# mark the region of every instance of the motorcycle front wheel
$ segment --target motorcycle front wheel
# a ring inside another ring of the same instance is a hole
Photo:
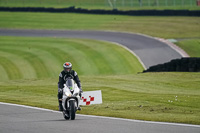
[[[70,116],[71,120],[74,120],[75,119],[76,111],[75,102],[76,101],[72,100],[69,102],[70,106]]]

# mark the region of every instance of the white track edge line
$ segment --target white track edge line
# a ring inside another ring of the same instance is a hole
[[[109,30],[104,31],[107,32],[111,32],[126,33],[131,34],[138,35],[153,39],[161,42],[169,46],[170,47],[178,53],[183,57],[191,57],[185,52],[187,51],[185,51],[181,48],[175,44],[166,40],[166,39],[161,38],[157,37],[155,37],[148,35],[140,33],[125,32],[121,32]]]
[[[146,67],[138,55],[136,54],[135,53],[133,50],[131,50],[127,47],[121,44],[115,42],[111,42],[127,50],[137,58],[137,59],[141,64],[146,71]]]
[[[76,115],[86,117],[97,118],[101,118],[105,119],[118,120],[133,122],[142,123],[153,124],[168,125],[179,126],[192,127],[196,127],[200,128],[200,125],[185,124],[177,123],[160,122],[152,121],[150,121],[136,120],[130,119],[118,118],[114,117],[98,116],[92,115],[88,115],[78,114]],[[5,105],[16,106],[30,109],[34,109],[38,110],[51,112],[56,113],[61,113],[63,112],[57,111],[56,111],[48,109],[43,108],[35,107],[24,105],[9,103],[0,102],[0,104]]]

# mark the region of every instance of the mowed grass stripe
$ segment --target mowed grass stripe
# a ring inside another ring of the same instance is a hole
[[[55,44],[53,47],[59,49],[63,52],[67,53],[67,55],[65,55],[65,61],[69,61],[72,62],[73,66],[74,69],[81,75],[93,75],[102,74],[100,70],[100,67],[95,63],[98,63],[94,60],[105,60],[101,57],[98,57],[97,59],[97,53],[93,51],[89,50],[91,48],[89,47],[84,46],[81,42],[77,42],[73,39],[63,39],[59,45],[59,43],[58,41],[56,46]],[[75,61],[75,63],[73,63],[73,58]],[[106,64],[105,62],[102,63]],[[108,74],[107,71],[106,73]]]
[[[60,48],[60,50],[64,51],[66,52],[74,58],[77,62],[77,64],[72,65],[75,67],[72,67],[78,72],[79,72],[80,75],[94,75],[99,73],[99,71],[95,63],[92,59],[93,58],[92,56],[88,56],[84,49],[80,43],[76,43],[72,41],[69,39],[67,40],[66,40],[65,44],[62,44]],[[80,69],[78,69],[76,70],[76,65],[81,66]],[[66,61],[71,61],[69,56],[69,58],[65,58],[68,60]],[[79,47],[76,47],[77,46]]]
[[[103,57],[104,61],[105,62],[99,62],[99,66],[101,66],[101,69],[104,70],[106,66],[107,67],[108,67],[113,70],[109,70],[111,71],[107,73],[113,72],[112,73],[118,74],[119,72],[120,67],[119,64],[116,64],[120,61],[119,60],[116,56],[118,55],[113,54],[113,50],[111,46],[111,43],[106,43],[108,42],[101,41],[101,43],[98,42],[100,41],[88,40],[83,41],[81,40],[76,40],[78,43],[78,41],[82,41],[82,44],[87,46],[91,48],[90,49],[100,54],[98,55],[102,57]]]
[[[52,55],[48,56],[47,55],[48,59],[44,61],[50,60],[48,61],[49,63],[45,65],[48,67],[49,67],[49,71],[51,72],[52,77],[58,76],[62,68],[62,64],[68,60],[66,59],[70,59],[70,61],[74,64],[76,64],[76,62],[74,58],[72,58],[74,57],[68,54],[69,53],[64,52],[61,50],[57,48],[50,45],[48,46],[44,46],[46,44],[42,45],[38,45],[35,47],[38,47],[36,48],[42,50],[46,52],[49,52],[47,53]]]
[[[58,43],[53,43],[48,41],[40,43],[42,42],[35,44],[29,44],[34,45],[33,48],[38,50],[39,51],[44,54],[42,59],[44,60],[46,67],[50,70],[48,70],[50,73],[52,78],[53,77],[58,76],[61,70],[63,69],[62,66],[64,62],[69,61],[74,65],[72,66],[76,66],[76,68],[79,72],[80,66],[76,64],[78,64],[76,59],[74,59],[73,55],[69,54],[71,52],[67,52],[68,50],[66,49]]]
[[[37,54],[30,53],[22,50],[19,50],[19,49],[15,47],[11,47],[7,48],[3,47],[5,48],[0,48],[7,52],[13,53],[17,55],[21,56],[30,63],[31,67],[32,65],[35,70],[37,77],[37,78],[41,78],[50,77],[49,72],[48,72],[44,63],[37,55]]]
[[[0,65],[0,74],[1,72],[0,77],[0,81],[5,81],[9,80],[9,79],[8,75],[6,71],[2,65]]]
[[[30,46],[28,49],[26,43],[24,46],[23,44],[17,45],[11,45],[13,44],[9,45],[9,47],[11,47],[15,50],[20,50],[30,53],[28,54],[32,54],[32,56],[37,56],[38,59],[41,65],[40,64],[40,68],[42,64],[43,67],[41,67],[46,69],[46,72],[45,71],[43,72],[47,73],[49,77],[53,77],[57,76],[59,72],[55,70],[59,70],[59,66],[58,65],[56,65],[60,63],[56,61],[58,60],[50,53],[45,49],[41,49],[40,47],[33,45],[35,46]],[[39,78],[40,77],[47,77],[41,75],[42,74],[41,70],[40,72],[36,72],[37,70],[36,68],[34,73],[40,73],[40,74]],[[29,64],[33,65],[30,62],[29,60]],[[29,59],[33,59],[32,57]],[[37,59],[35,57],[33,58]],[[23,68],[26,69],[26,67]],[[23,70],[22,72],[24,73]],[[8,47],[7,45],[6,47]]]
[[[135,56],[132,56],[134,55],[123,48],[119,48],[115,47],[113,49],[113,53],[114,51],[116,55],[118,55],[119,60],[121,60],[122,61],[120,67],[121,65],[121,69],[126,71],[126,73],[135,73],[137,71],[142,72],[144,69],[140,62],[138,60]],[[122,72],[121,75],[123,72],[122,70]]]
[[[10,60],[4,57],[0,56],[0,65],[3,67],[7,74],[8,78],[12,80],[15,79],[21,79],[22,78],[22,74],[17,66]]]
[[[67,53],[62,51],[55,47],[52,47],[58,45],[58,43],[54,41],[53,40],[53,44],[52,41],[43,41],[39,39],[26,39],[22,40],[19,38],[15,40],[15,43],[11,43],[13,42],[9,40],[6,42],[4,42],[4,46],[0,46],[3,47],[13,47],[13,49],[17,49],[16,48],[30,53],[37,54],[37,56],[41,59],[45,66],[48,72],[50,77],[54,77],[59,75],[60,70],[62,69],[62,65],[59,65],[66,61],[66,57],[69,57]],[[70,60],[74,61],[73,62],[73,63],[75,62],[72,56],[70,56]],[[4,38],[3,40],[5,40]]]
[[[143,69],[142,65],[141,65],[136,57],[131,54],[133,53],[131,53],[125,49],[119,46],[115,46],[117,45],[113,43],[104,42],[106,41],[101,41],[101,43],[99,43],[99,41],[86,40],[81,44],[91,47],[91,49],[97,52],[105,59],[107,63],[106,65],[110,67],[114,73],[119,74],[128,74],[135,73],[138,71],[143,71]],[[129,57],[131,58],[126,58]],[[79,39],[78,41],[80,41]],[[103,44],[103,48],[102,46]],[[120,63],[119,61],[120,59]]]
[[[91,75],[99,73],[97,68],[94,66],[96,66],[94,62],[90,59],[91,58],[85,55],[87,55],[83,50],[79,48],[75,48],[73,45],[73,42],[65,40],[64,39],[62,43],[57,42],[56,44],[51,42],[49,42],[53,40],[51,38],[47,38],[51,40],[49,41],[47,41],[40,38],[37,38],[41,41],[27,40],[15,40],[16,44],[13,44],[7,43],[5,47],[4,45],[2,48],[9,47],[9,49],[16,49],[25,51],[29,53],[35,53],[35,60],[36,58],[36,53],[38,57],[39,55],[41,60],[42,56],[46,56],[46,58],[50,58],[49,57],[46,53],[46,55],[42,55],[40,49],[45,49],[45,47],[49,48],[47,47],[53,46],[52,48],[58,47],[56,48],[59,50],[57,54],[63,53],[62,54],[62,56],[66,59],[64,60],[60,64],[55,62],[57,61],[52,59],[52,63],[47,64],[47,60],[45,60],[39,61],[39,59],[37,60],[41,63],[42,62],[44,62],[42,67],[40,64],[40,67],[34,66],[34,68],[39,78],[44,77],[48,77],[44,75],[43,76],[40,74],[44,73],[44,72],[50,75],[49,76],[50,78],[52,71],[56,71],[57,71],[57,74],[53,76],[56,76],[60,74],[58,73],[62,70],[62,66],[59,70],[55,68],[55,67],[51,69],[51,71],[49,70],[48,65],[53,65],[57,67],[61,66],[64,62],[69,61],[73,63],[74,59],[73,59],[74,57],[76,61],[74,62],[80,62],[72,65],[76,67],[72,67],[77,71],[81,73],[79,74],[87,75]],[[41,70],[37,68],[44,68],[43,70],[46,68],[47,69],[46,72],[44,71],[39,71],[37,70]],[[78,67],[76,66],[81,66],[80,69],[76,69]],[[76,45],[80,45],[82,44],[78,44]],[[46,62],[46,67],[45,65]]]
[[[97,68],[95,63],[91,58],[91,56],[87,56],[87,53],[83,50],[88,48],[81,48],[82,44],[73,42],[73,38],[72,40],[68,39],[60,39],[50,38],[46,39],[36,38],[40,40],[29,40],[28,44],[31,49],[35,48],[36,49],[41,49],[49,52],[56,57],[58,57],[58,60],[63,61],[59,63],[54,62],[53,65],[55,66],[52,71],[55,71],[55,69],[57,73],[56,77],[58,75],[62,68],[62,64],[67,61],[71,62],[73,64],[73,68],[81,75],[89,75],[100,74],[100,73]],[[60,69],[56,69],[59,68],[60,66]],[[78,47],[75,47],[76,46]],[[51,51],[48,51],[49,50]],[[53,59],[52,60],[53,62]],[[48,67],[48,64],[47,65]]]
[[[73,68],[77,71],[79,75],[103,75],[126,74],[130,74],[140,72],[143,70],[142,66],[134,56],[128,51],[121,47],[108,42],[84,39],[54,38],[37,38],[25,37],[27,38],[21,37],[0,37],[3,43],[0,43],[0,48],[5,51],[11,54],[15,54],[16,55],[26,62],[28,62],[32,67],[35,74],[37,78],[57,77],[62,69],[62,64],[67,61],[73,62]]]
[[[102,52],[101,54],[98,49],[93,45],[95,41],[93,39],[92,41],[86,40],[74,40],[73,42],[73,46],[78,49],[80,49],[86,54],[87,58],[91,58],[91,59],[94,63],[97,69],[98,69],[98,73],[95,74],[112,74],[114,73],[113,68],[109,65],[109,60],[108,62],[104,56],[102,56]],[[86,44],[90,44],[91,45],[86,45]],[[110,60],[111,63],[113,61],[111,60]],[[99,42],[98,43],[100,46]],[[106,54],[105,52],[104,54]]]
[[[2,49],[2,51],[0,48],[0,55],[8,59],[12,60],[12,61],[20,71],[22,74],[23,78],[28,79],[32,79],[37,78],[35,71],[28,61],[24,60],[25,59],[20,56],[9,52],[7,52]],[[0,77],[1,80],[4,79],[4,75],[1,79]],[[0,72],[2,73],[1,70]],[[9,67],[8,65],[7,67]]]
[[[79,63],[78,63],[80,59],[78,59],[82,56],[78,56],[78,58],[76,58],[77,53],[73,51],[76,50],[72,47],[68,47],[69,44],[69,46],[72,45],[68,43],[71,43],[65,39],[49,38],[48,39],[40,38],[35,39],[35,38],[28,39],[32,41],[28,43],[31,45],[33,45],[40,49],[47,51],[53,55],[59,63],[56,64],[60,67],[60,69],[56,71],[58,71],[60,72],[62,68],[63,63],[67,61],[70,61],[73,65],[73,67],[74,69],[82,74],[84,74],[84,69],[82,69],[82,65]]]
[[[21,49],[24,51],[28,52],[33,55],[34,55],[37,61],[40,65],[41,68],[43,72],[39,71],[37,72],[40,73],[41,77],[54,77],[58,75],[58,71],[55,71],[59,69],[59,65],[58,65],[59,63],[55,57],[47,50],[45,49],[41,49],[43,48],[34,45],[33,47],[28,50],[20,48]],[[42,74],[45,73],[47,74]],[[34,59],[33,61],[35,61]]]

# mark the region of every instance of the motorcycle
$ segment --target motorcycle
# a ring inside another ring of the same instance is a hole
[[[79,106],[80,100],[80,95],[79,97],[80,90],[77,85],[74,81],[73,79],[68,79],[66,82],[66,84],[64,84],[63,93],[62,105],[63,107],[63,115],[66,120],[70,120],[68,119],[74,120],[76,115],[76,112]]]

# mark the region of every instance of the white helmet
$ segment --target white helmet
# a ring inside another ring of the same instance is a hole
[[[65,72],[70,72],[72,68],[72,64],[69,62],[65,62],[63,65],[63,67]]]

